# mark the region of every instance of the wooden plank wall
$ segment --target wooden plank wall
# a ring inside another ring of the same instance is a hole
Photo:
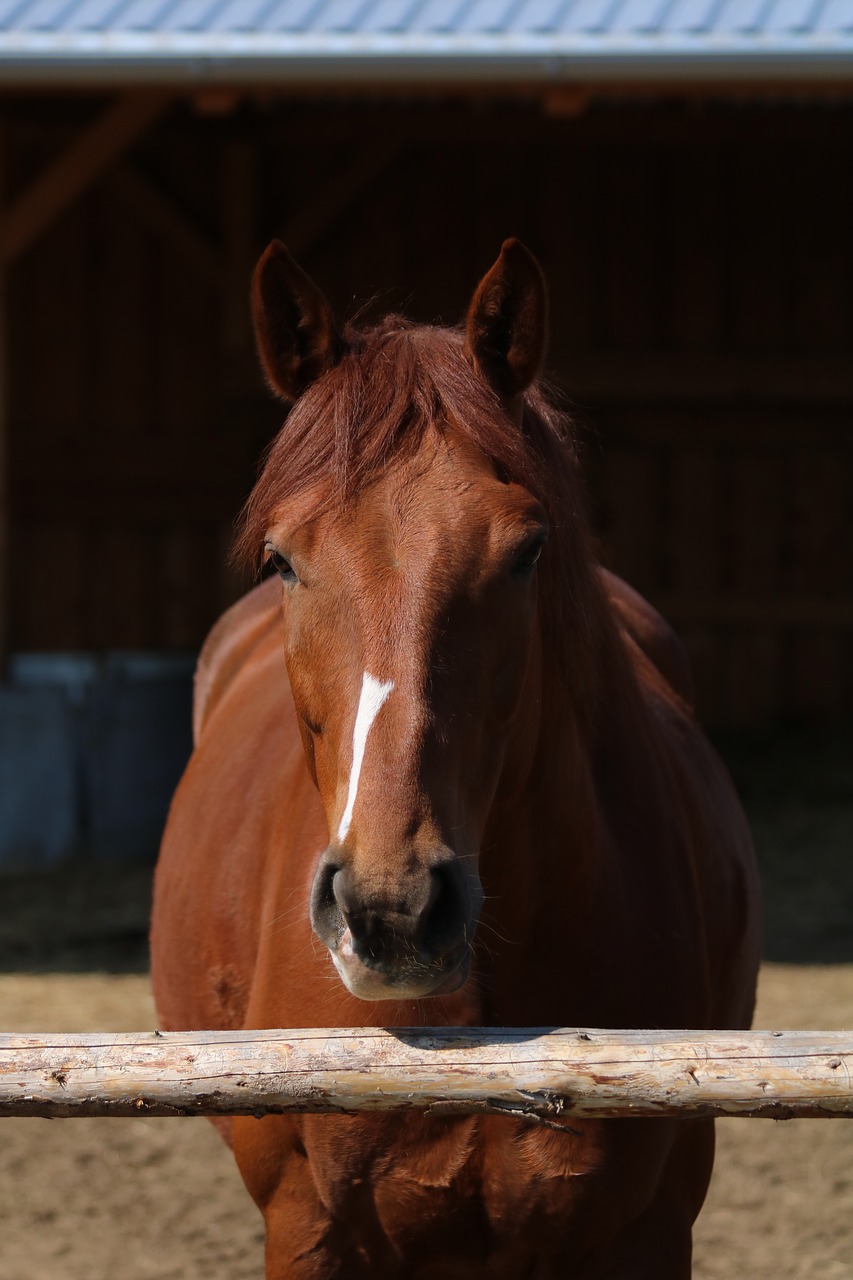
[[[250,442],[239,429],[225,431],[221,328],[222,300],[218,292],[182,259],[168,238],[157,233],[113,171],[104,177],[28,251],[10,273],[11,465],[13,475],[12,650],[194,648],[235,590],[226,559],[234,516],[255,471]],[[216,168],[213,154],[186,173],[180,146],[165,128],[155,138],[156,163],[143,154],[142,161],[187,207],[203,206]],[[79,126],[63,127],[43,114],[17,124],[18,185],[63,148]]]
[[[13,648],[193,647],[238,584],[223,562],[231,524],[254,473],[255,458],[279,419],[248,359],[242,292],[243,267],[273,234],[289,235],[341,313],[397,307],[423,320],[456,320],[506,234],[519,234],[541,258],[553,288],[550,373],[581,422],[597,524],[609,562],[665,609],[686,639],[695,666],[700,709],[709,723],[730,725],[853,711],[853,365],[853,108],[845,103],[753,104],[599,102],[565,117],[538,104],[247,102],[230,118],[204,118],[179,105],[128,159],[222,255],[222,278],[205,272],[108,174],[10,271]],[[22,185],[69,134],[66,110],[18,103],[8,131],[7,183]]]

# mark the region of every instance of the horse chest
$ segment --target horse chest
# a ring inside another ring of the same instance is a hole
[[[334,1225],[342,1254],[354,1245],[372,1260],[372,1274],[419,1277],[459,1275],[510,1278],[551,1274],[549,1261],[594,1250],[597,1233],[604,1227],[608,1235],[635,1216],[656,1181],[658,1159],[652,1158],[647,1179],[637,1179],[633,1160],[629,1158],[630,1127],[587,1125],[582,1131],[563,1135],[504,1118],[462,1118],[439,1120],[407,1117],[328,1122],[327,1117],[309,1117],[303,1123],[302,1137],[317,1192]],[[393,1265],[376,1261],[382,1256],[396,1260]],[[611,1206],[603,1215],[602,1201]]]

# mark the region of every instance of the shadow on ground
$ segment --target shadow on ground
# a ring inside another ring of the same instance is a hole
[[[105,972],[110,973],[146,973],[148,969],[148,932],[153,862],[104,861],[80,857],[57,870],[6,874],[0,880],[0,972],[61,973]]]
[[[853,962],[853,724],[819,728],[803,727],[759,734],[719,736],[716,743],[729,766],[750,818],[761,867],[765,899],[765,956],[770,961],[806,964]],[[0,972],[82,972],[145,973],[148,967],[147,935],[153,867],[151,862],[98,861],[82,857],[53,872],[7,874],[0,879]]]
[[[759,734],[719,736],[716,743],[728,764],[749,816],[761,869],[765,906],[765,959],[776,962],[821,964],[853,962],[853,723],[848,721],[826,726],[803,726]]]

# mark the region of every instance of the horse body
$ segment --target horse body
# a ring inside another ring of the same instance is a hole
[[[545,298],[536,267],[519,246],[509,246],[475,295],[464,336],[388,324],[364,341],[336,333],[323,301],[281,249],[260,263],[255,294],[259,347],[272,383],[296,403],[248,509],[246,541],[252,550],[260,534],[279,572],[224,615],[205,644],[196,681],[196,748],[173,804],[156,879],[151,972],[164,1027],[503,1025],[738,1027],[750,1022],[758,953],[755,874],[748,833],[728,779],[689,713],[689,675],[677,640],[652,608],[593,562],[575,489],[575,465],[531,385],[540,362]],[[395,1115],[244,1118],[221,1124],[266,1222],[268,1280],[338,1277],[582,1277],[586,1280],[682,1280],[690,1274],[690,1232],[711,1175],[714,1129],[709,1121],[573,1121],[560,1133],[517,1118]],[[332,484],[341,404],[362,442]]]

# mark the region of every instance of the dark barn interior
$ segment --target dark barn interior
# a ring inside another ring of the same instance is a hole
[[[234,521],[282,410],[270,400],[257,369],[248,322],[247,285],[254,259],[272,235],[283,238],[345,316],[399,308],[417,319],[455,322],[505,235],[518,235],[541,258],[552,292],[549,378],[582,432],[594,514],[606,561],[656,603],[682,633],[694,666],[699,714],[713,730],[770,730],[782,724],[837,721],[853,712],[853,246],[853,103],[841,93],[590,92],[557,88],[530,93],[352,97],[210,90],[172,99],[157,93],[8,95],[2,103],[5,302],[3,647],[8,675],[3,737],[19,768],[30,734],[87,734],[90,783],[83,809],[36,860],[52,860],[88,833],[95,846],[149,847],[186,743],[190,660],[219,611],[247,584],[227,562]],[[157,798],[137,815],[140,839],[128,838],[122,772],[138,766]],[[60,701],[35,716],[33,694],[64,681]],[[44,786],[34,746],[31,793]]]

